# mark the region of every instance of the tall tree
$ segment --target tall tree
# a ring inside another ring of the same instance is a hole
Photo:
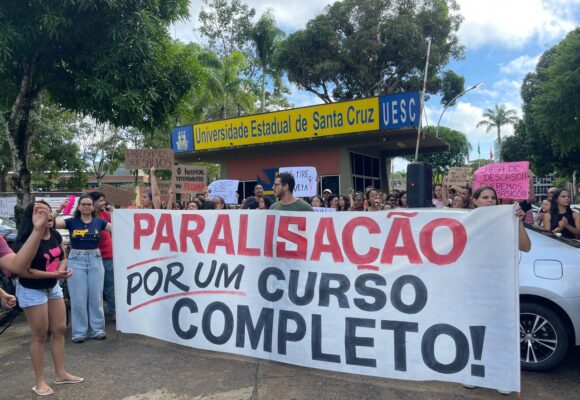
[[[457,32],[462,18],[457,13],[458,7],[455,0],[342,0],[334,3],[326,8],[323,13],[307,23],[306,29],[291,34],[282,47],[278,61],[288,73],[289,80],[327,102],[414,90],[422,86],[427,44],[425,38],[430,37],[432,41],[428,80],[428,93],[436,93],[442,90],[441,70],[452,57],[461,57],[463,48],[458,44]]]
[[[245,58],[250,58],[253,51],[251,42],[252,28],[253,27],[252,20],[255,15],[255,9],[249,7],[240,0],[202,0],[206,7],[201,10],[199,14],[199,18],[200,26],[199,31],[207,40],[210,49],[220,56],[231,56],[232,53],[237,52],[244,54]]]
[[[31,139],[29,120],[31,110],[36,99],[45,91],[56,104],[84,115],[89,115],[99,122],[109,122],[118,126],[134,126],[149,130],[167,123],[167,116],[174,111],[182,96],[188,93],[195,80],[195,69],[189,68],[192,62],[190,55],[183,47],[172,43],[167,28],[174,22],[187,15],[189,2],[185,0],[176,0],[168,2],[119,0],[101,1],[32,1],[6,0],[0,3],[0,108],[6,123],[4,134],[11,148],[13,169],[15,173],[14,182],[20,212],[30,201],[30,171],[28,165],[28,151]]]
[[[494,109],[487,109],[482,116],[483,119],[477,123],[476,128],[482,127],[486,127],[486,132],[488,133],[495,128],[497,133],[498,146],[500,150],[500,159],[501,157],[501,128],[506,125],[513,125],[517,124],[519,120],[516,111],[513,109],[509,109],[503,104],[499,105],[495,105]]]
[[[285,36],[284,32],[278,28],[275,19],[270,10],[263,14],[252,30],[252,39],[255,45],[257,60],[261,70],[259,79],[260,85],[260,112],[266,111],[266,84],[269,77],[270,79],[273,92],[278,91],[279,92],[285,89],[282,79],[282,72],[275,63],[275,55],[281,42]]]
[[[572,31],[557,45],[549,49],[541,56],[534,72],[528,74],[524,79],[521,90],[523,103],[524,119],[530,155],[538,174],[557,172],[563,176],[569,176],[580,169],[580,95],[580,68],[580,27]]]

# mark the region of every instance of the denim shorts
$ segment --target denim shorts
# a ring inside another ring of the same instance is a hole
[[[22,286],[19,281],[16,286],[16,296],[18,300],[18,303],[21,308],[24,308],[36,306],[44,304],[48,302],[48,300],[59,299],[63,299],[63,292],[61,286],[57,283],[53,288],[45,289],[32,289]]]

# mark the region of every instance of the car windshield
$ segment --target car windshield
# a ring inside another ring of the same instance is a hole
[[[533,225],[527,224],[525,224],[526,228],[530,230],[532,230],[541,234],[567,244],[577,248],[580,248],[580,240],[574,239],[570,239],[564,238],[544,229],[541,227]]]

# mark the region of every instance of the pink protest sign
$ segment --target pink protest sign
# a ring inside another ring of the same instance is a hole
[[[518,162],[490,163],[480,168],[475,172],[473,189],[486,185],[495,188],[499,199],[527,199],[529,188],[529,161],[521,161]]]

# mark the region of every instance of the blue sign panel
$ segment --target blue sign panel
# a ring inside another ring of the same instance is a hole
[[[419,122],[420,108],[420,99],[419,92],[407,92],[398,94],[381,96],[379,99],[379,106],[380,128],[382,130],[398,129],[408,127],[417,127]]]
[[[174,152],[190,152],[194,151],[193,130],[191,124],[186,126],[174,127],[171,133],[171,146]]]

